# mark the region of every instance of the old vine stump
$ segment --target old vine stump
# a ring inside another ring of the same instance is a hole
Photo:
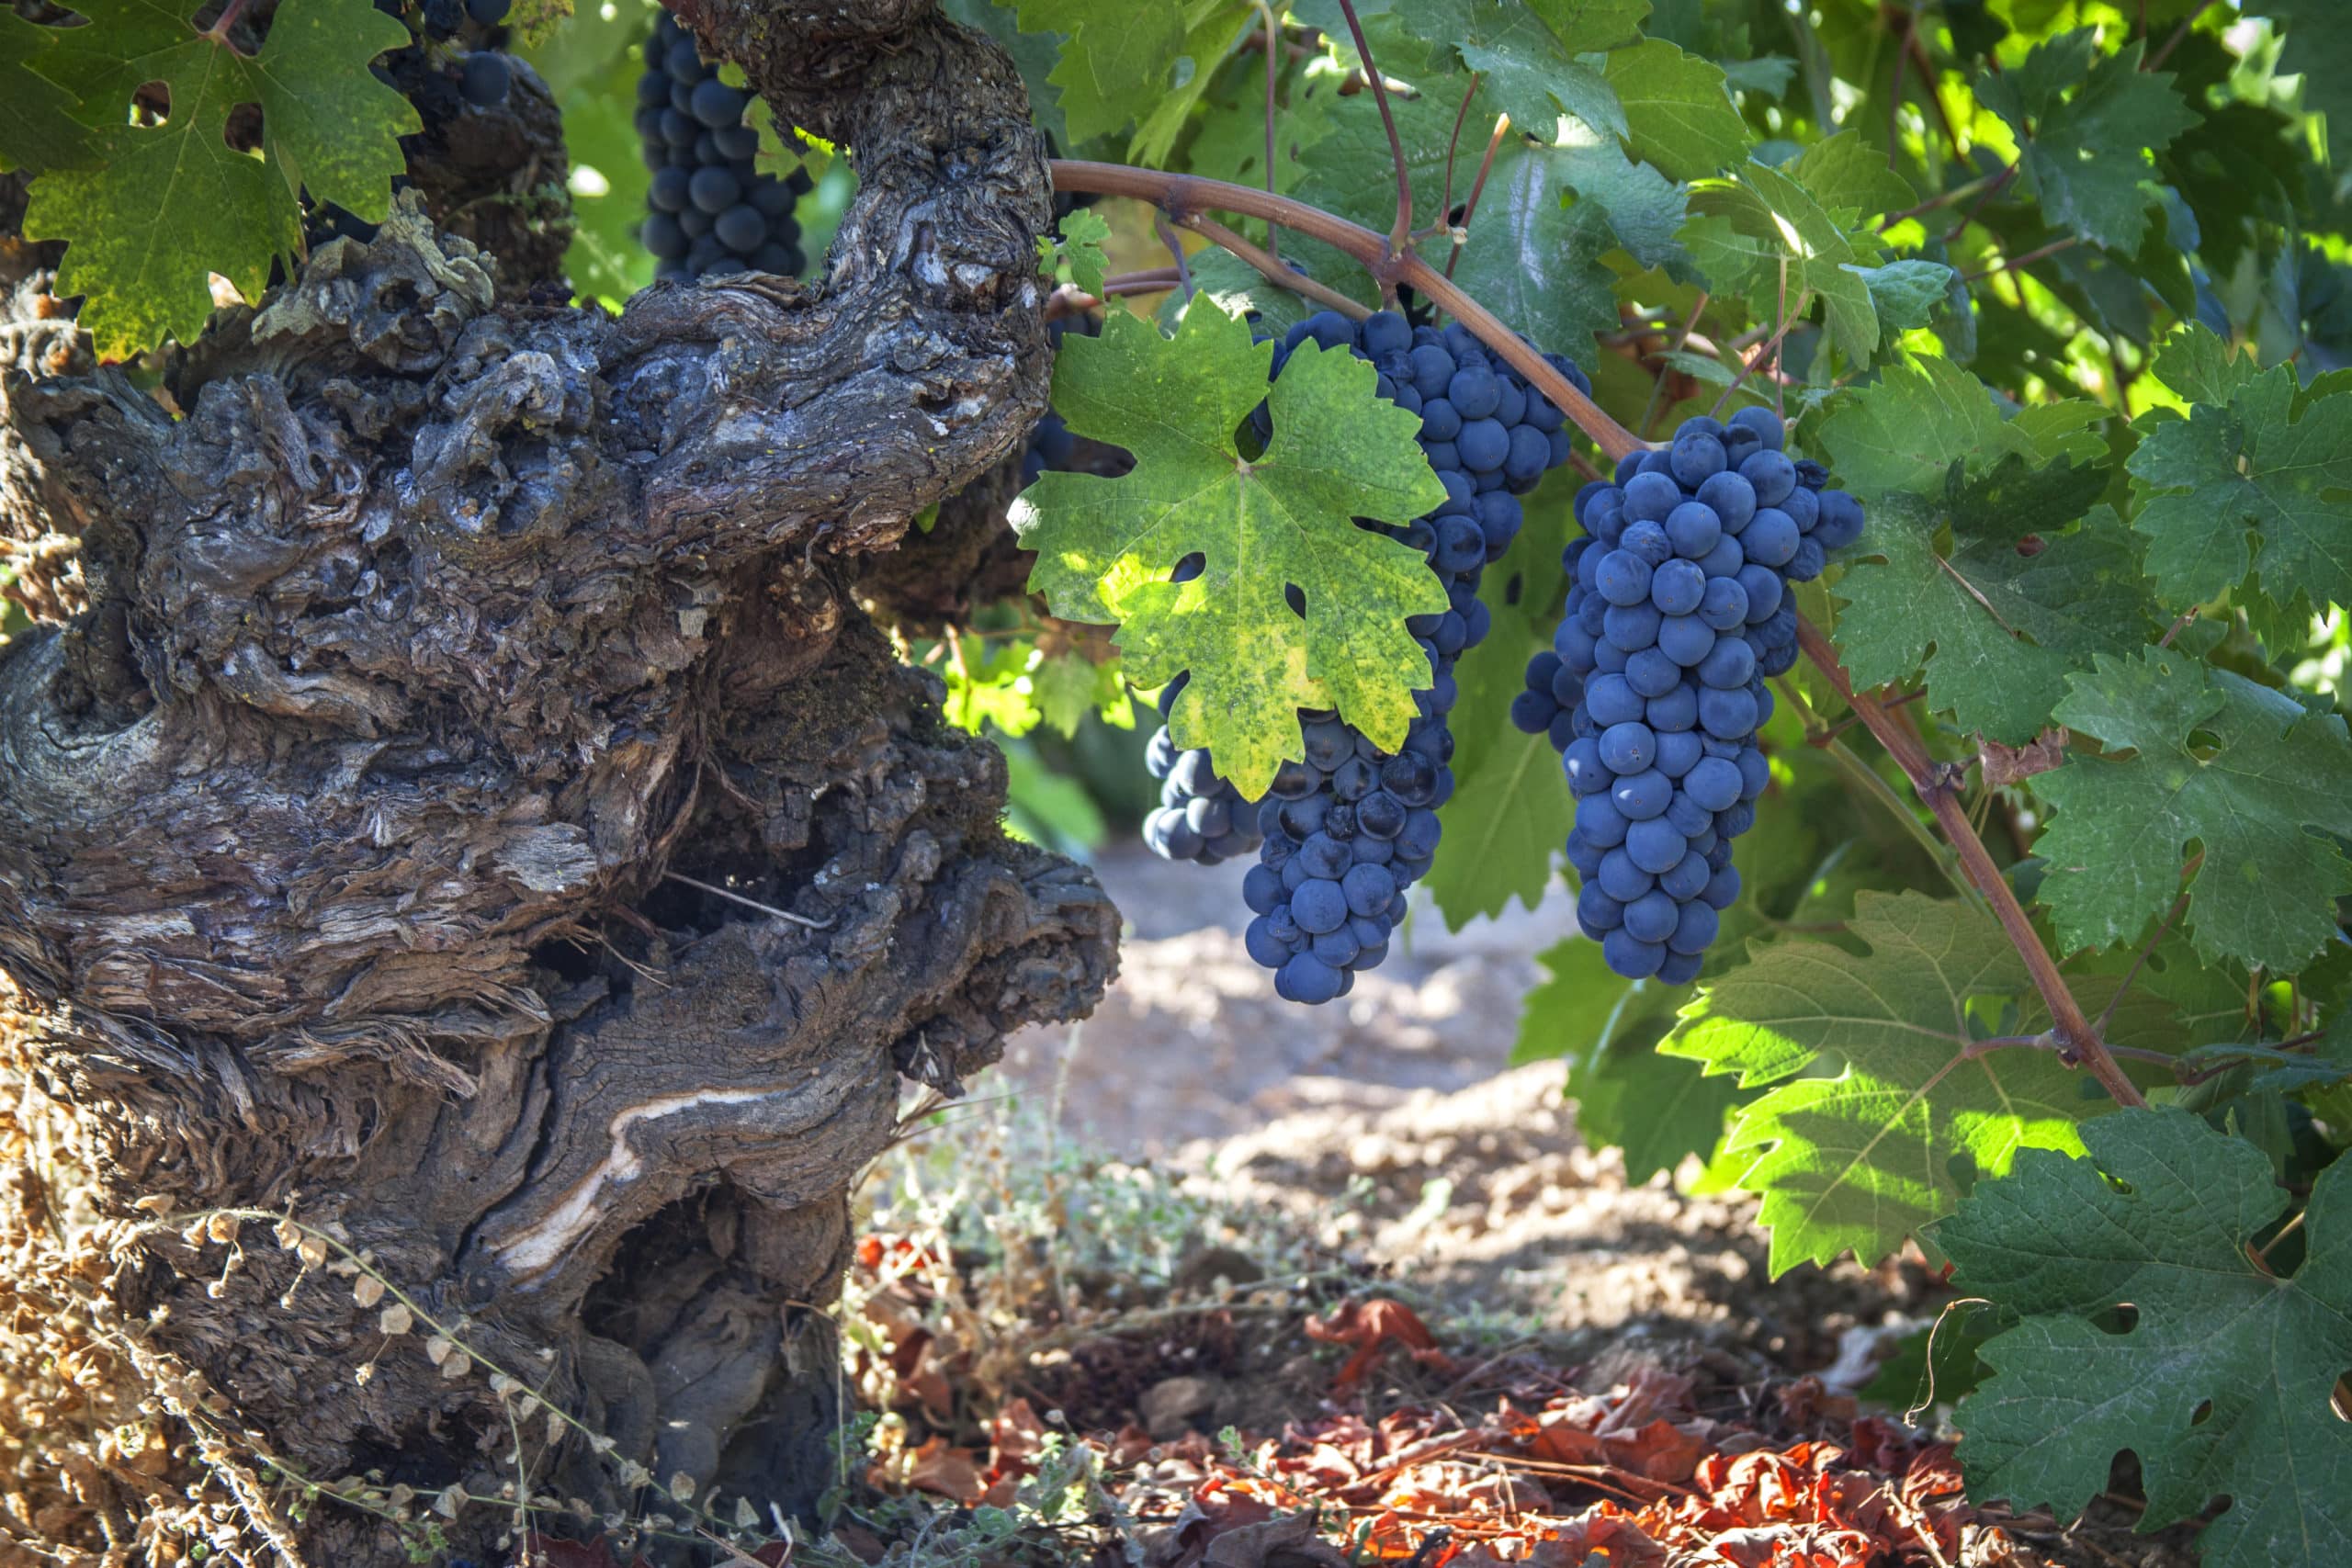
[[[443,1492],[583,1499],[597,1513],[648,1509],[671,1482],[802,1513],[831,1479],[837,1365],[826,1315],[845,1258],[849,1185],[891,1135],[901,1074],[952,1089],[1021,1022],[1084,1013],[1113,971],[1116,916],[1087,873],[1001,834],[1004,771],[994,749],[941,726],[936,681],[899,664],[868,618],[859,574],[920,513],[1013,456],[1043,406],[1048,359],[1035,241],[1049,219],[1043,151],[1011,62],[922,1],[683,0],[681,17],[741,64],[781,118],[854,152],[862,186],[817,283],[759,277],[648,290],[620,315],[535,303],[492,254],[435,226],[422,177],[373,244],[335,241],[257,308],[224,310],[151,390],[90,359],[46,288],[40,248],[6,242],[10,325],[0,349],[0,535],[36,625],[0,654],[0,964],[20,993],[28,1090],[12,1131],[83,1171],[77,1277],[92,1364],[146,1391],[148,1419],[229,1479],[247,1542],[337,1568],[407,1562],[419,1529],[288,1484],[376,1475],[372,1502],[443,1530],[449,1553],[489,1559],[514,1516],[492,1504],[429,1511]],[[156,1560],[140,1501],[160,1474],[124,1450],[84,1466],[117,1561]],[[1,1197],[19,1224],[55,1224],[62,1199],[27,1178]]]

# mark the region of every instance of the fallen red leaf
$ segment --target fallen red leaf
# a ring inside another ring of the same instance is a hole
[[[1392,1344],[1406,1350],[1422,1364],[1442,1368],[1450,1363],[1428,1327],[1412,1310],[1393,1299],[1376,1298],[1367,1301],[1350,1300],[1328,1319],[1308,1317],[1304,1330],[1313,1339],[1352,1347],[1355,1350],[1333,1379],[1332,1393],[1342,1399],[1351,1395]]]

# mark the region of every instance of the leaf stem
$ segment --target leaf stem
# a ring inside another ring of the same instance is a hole
[[[2004,261],[1996,265],[1964,275],[1962,279],[1964,284],[1982,280],[2002,273],[2021,268],[2074,247],[2082,242],[2079,236],[2069,235],[2052,242],[2022,254]]]
[[[2149,941],[2137,955],[2132,966],[2104,1009],[2095,1026],[2103,1039],[2116,1010],[2157,946],[2185,911],[2189,902],[2189,895],[2185,890],[2177,898]]]
[[[1263,250],[1221,223],[1194,213],[1181,220],[1182,225],[1250,265],[1274,283],[1357,321],[1372,313],[1368,308],[1345,294],[1308,277],[1280,261],[1270,250]]]
[[[2014,173],[2013,167],[2005,166],[2002,170],[1973,179],[1903,210],[1885,215],[1878,227],[1882,233],[1904,221],[1967,199],[1998,183],[2005,183]]]
[[[2214,4],[2216,0],[2200,0],[2199,4],[2177,26],[2164,44],[2143,62],[2142,70],[2151,72],[2158,70],[2185,39],[2198,17]]]
[[[1951,776],[1928,754],[1923,742],[1870,694],[1856,691],[1833,646],[1809,620],[1800,617],[1797,630],[1802,648],[1902,769],[1959,854],[1962,865],[1992,908],[1994,915],[2019,953],[2053,1021],[2053,1032],[2068,1057],[2086,1066],[2120,1106],[2144,1109],[2146,1102],[2087,1020],[2009,885],[1968,822]]]
[[[1389,252],[1392,255],[1405,253],[1411,230],[1412,204],[1409,172],[1382,75],[1373,57],[1351,0],[1339,0],[1340,7],[1350,30],[1354,48],[1370,84],[1390,144],[1397,188],[1397,212],[1389,238]]]
[[[1519,335],[1413,252],[1391,253],[1383,235],[1305,203],[1237,184],[1120,164],[1076,160],[1053,160],[1049,165],[1057,188],[1138,198],[1154,204],[1181,220],[1205,208],[1264,219],[1329,245],[1359,261],[1386,288],[1408,284],[1439,308],[1452,314],[1544,393],[1613,461],[1649,446],[1608,416]]]
[[[1448,147],[1440,214],[1441,227],[1451,227],[1452,222],[1453,177],[1459,141],[1470,107],[1483,79],[1479,73],[1473,72],[1458,111]]]
[[[1277,153],[1277,91],[1278,63],[1282,57],[1279,46],[1279,24],[1272,6],[1265,0],[1258,0],[1257,8],[1263,23],[1265,40],[1265,189],[1270,196],[1277,194],[1276,159]],[[1268,254],[1279,259],[1279,231],[1270,224]]]
[[[1718,414],[1745,381],[1758,369],[1775,357],[1788,332],[1800,321],[1804,319],[1814,297],[1813,290],[1807,288],[1801,291],[1796,309],[1787,312],[1783,298],[1784,318],[1770,338],[1758,347],[1711,409],[1711,415]],[[1783,288],[1785,284],[1785,267],[1783,273]]]
[[[1163,211],[1154,213],[1155,231],[1171,255],[1179,287],[1187,301],[1191,299],[1194,291],[1188,261],[1182,243],[1170,224],[1167,214]]]
[[[1511,125],[1508,116],[1498,116],[1464,207],[1463,219],[1460,224],[1451,226],[1453,238],[1444,269],[1444,276],[1450,280],[1467,236],[1468,227],[1475,214],[1501,142]]]
[[[1890,815],[1918,844],[1962,897],[1984,913],[1991,913],[1981,894],[1973,886],[1949,852],[1876,770],[1842,740],[1823,741],[1824,749],[1871,796],[1887,807]]]

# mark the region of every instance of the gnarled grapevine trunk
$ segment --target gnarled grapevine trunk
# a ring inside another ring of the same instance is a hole
[[[782,118],[854,151],[862,184],[820,279],[655,288],[616,317],[534,304],[468,242],[437,231],[413,194],[369,246],[337,241],[258,310],[224,311],[152,395],[20,310],[0,378],[0,532],[40,625],[0,653],[0,964],[25,996],[46,1112],[96,1177],[113,1355],[218,1448],[264,1477],[378,1475],[419,1495],[539,1494],[628,1511],[646,1475],[802,1512],[831,1481],[835,1373],[824,1317],[847,1247],[847,1188],[890,1135],[900,1074],[951,1089],[1022,1021],[1082,1014],[1113,969],[1115,914],[1084,872],[1001,835],[1001,760],[938,722],[936,682],[896,662],[854,601],[855,563],[1017,448],[1043,405],[1047,358],[1034,241],[1049,215],[1042,152],[1011,63],[921,0],[862,6],[698,0],[681,17],[740,62]],[[241,1495],[286,1550],[337,1565],[405,1562],[415,1530],[337,1504],[288,1514],[253,1483]],[[512,1521],[501,1508],[462,1506],[435,1522],[458,1553],[483,1557]],[[290,1213],[284,1246],[215,1210]]]

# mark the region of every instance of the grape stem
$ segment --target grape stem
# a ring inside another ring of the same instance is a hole
[[[1951,775],[1929,756],[1922,741],[1871,694],[1856,691],[1833,646],[1812,622],[1800,616],[1797,628],[1800,646],[1898,764],[1958,853],[1963,869],[1990,905],[1995,916],[2020,954],[2053,1021],[2051,1032],[2066,1058],[2086,1066],[2120,1106],[2145,1109],[2146,1102],[2082,1010],[2009,885],[1970,825]]]
[[[1306,204],[1238,184],[1121,164],[1077,160],[1052,160],[1049,166],[1057,189],[1130,197],[1153,203],[1182,223],[1206,209],[1266,220],[1337,249],[1363,264],[1387,292],[1401,284],[1410,287],[1453,317],[1508,362],[1571,419],[1613,461],[1649,446],[1610,417],[1505,324],[1410,249],[1393,253],[1385,235]],[[1273,281],[1295,289],[1302,279],[1279,264],[1273,271],[1260,267]]]

